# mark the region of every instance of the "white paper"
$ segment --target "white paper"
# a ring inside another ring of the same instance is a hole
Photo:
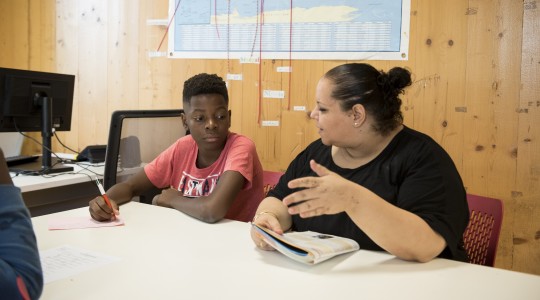
[[[45,284],[58,280],[73,276],[77,274],[109,264],[119,260],[120,258],[109,256],[89,250],[80,249],[69,245],[64,245],[59,247],[43,251],[40,251],[40,258],[43,271]]]
[[[48,223],[48,229],[51,230],[79,229],[89,228],[108,227],[122,226],[126,224],[120,216],[116,216],[115,220],[104,222],[100,222],[93,219],[89,216],[83,216],[81,217],[63,217],[56,219],[50,219]]]
[[[290,66],[280,66],[282,67],[277,67],[277,72],[292,72],[292,67]]]
[[[285,92],[281,90],[263,90],[263,97],[266,98],[276,98],[283,99],[285,96]]]
[[[241,64],[259,64],[260,62],[260,61],[259,57],[240,57],[240,59],[239,59]]]
[[[277,120],[265,120],[267,121],[262,121],[262,126],[269,126],[273,127],[275,126],[279,126],[279,121]]]
[[[147,25],[152,26],[167,26],[169,22],[168,21],[167,19],[147,19],[146,21]]]
[[[167,52],[159,51],[148,51],[148,57],[152,58],[155,57],[165,57],[167,56]]]
[[[243,75],[241,74],[232,74],[228,73],[226,76],[226,79],[229,80],[234,80],[239,81],[243,80]]]

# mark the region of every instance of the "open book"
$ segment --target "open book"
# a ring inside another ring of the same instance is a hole
[[[268,244],[283,254],[297,261],[308,264],[316,264],[338,255],[358,250],[359,246],[357,242],[351,239],[309,231],[284,233],[283,235],[278,234],[266,228],[260,227],[255,224],[251,224],[262,236]]]

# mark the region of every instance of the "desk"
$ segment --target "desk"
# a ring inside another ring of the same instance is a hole
[[[315,266],[309,266],[298,263],[274,251],[265,251],[256,249],[249,236],[250,224],[234,221],[225,220],[215,224],[206,224],[172,209],[131,202],[122,206],[120,211],[127,225],[118,227],[56,231],[47,231],[48,220],[64,216],[80,216],[88,214],[87,209],[83,208],[32,218],[40,251],[68,244],[72,246],[120,258],[120,261],[45,285],[42,299],[245,299],[253,300],[270,299],[335,299],[339,298],[366,299],[540,299],[540,276],[521,273],[441,259],[436,259],[428,263],[405,262],[385,253],[362,250],[339,256]]]
[[[13,178],[14,185],[20,188],[22,193],[23,198],[32,216],[37,216],[41,215],[79,207],[88,206],[88,201],[99,194],[97,187],[88,175],[94,178],[97,174],[98,178],[103,178],[104,166],[92,166],[81,164],[73,164],[74,170],[73,172],[55,174],[40,176],[35,176],[21,175],[14,177],[15,173],[10,173]]]

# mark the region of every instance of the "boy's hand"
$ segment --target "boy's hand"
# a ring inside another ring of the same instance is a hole
[[[117,204],[113,199],[109,199],[113,208],[113,209],[110,208],[102,197],[98,196],[89,202],[89,210],[92,218],[98,221],[102,222],[107,221],[111,221],[115,215],[119,215],[119,208]]]
[[[173,200],[179,196],[179,194],[178,190],[171,188],[163,190],[161,194],[157,195],[153,198],[152,204],[159,206],[165,207],[172,208],[172,204],[171,203]]]

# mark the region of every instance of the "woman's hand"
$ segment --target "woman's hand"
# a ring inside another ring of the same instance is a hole
[[[304,189],[291,194],[283,199],[283,203],[289,207],[288,211],[290,215],[298,214],[303,218],[313,217],[325,214],[336,214],[345,211],[358,202],[356,198],[360,192],[361,186],[347,180],[335,173],[330,171],[323,166],[311,159],[309,167],[320,177],[304,177],[293,180],[288,183],[288,188],[304,188]]]
[[[256,214],[252,222],[260,227],[267,228],[279,234],[283,234],[283,231],[279,222],[277,218],[276,214],[268,211],[264,211]],[[251,236],[253,241],[258,248],[265,250],[276,250],[266,243],[262,237],[262,236],[256,229],[252,227],[251,230]]]

